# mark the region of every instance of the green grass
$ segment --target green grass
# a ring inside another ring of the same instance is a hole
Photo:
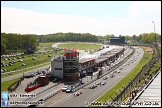
[[[99,101],[97,102],[104,101],[102,102],[106,101],[110,101],[113,99],[110,97],[114,97],[113,98],[117,95],[114,93],[118,93],[120,88],[121,91],[123,87],[123,86],[127,84],[128,84],[128,82],[132,80],[132,78],[142,69],[142,65],[143,67],[152,57],[152,55],[148,53],[144,50],[144,54],[141,60],[137,66],[128,74],[119,82],[115,85],[103,95],[96,100],[96,102]],[[147,57],[150,59],[145,59],[145,57]]]
[[[93,42],[92,44],[80,42],[77,43],[73,42],[71,43],[67,43],[58,45],[59,47],[64,48],[78,48],[80,50],[85,50],[87,52],[89,50],[91,54],[93,48],[94,50],[95,51],[103,45],[94,44]]]
[[[152,74],[157,68],[161,66],[161,61],[160,60],[155,63],[153,69],[152,67],[149,73]]]
[[[18,78],[4,82],[1,82],[1,91],[5,91],[9,89],[7,88],[12,84],[20,79],[21,78]]]
[[[50,47],[51,45],[51,48],[54,43],[55,45],[55,42],[50,42],[46,43],[39,43],[40,48],[42,46],[46,46],[44,47],[49,46]]]

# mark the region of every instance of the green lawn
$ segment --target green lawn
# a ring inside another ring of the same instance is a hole
[[[80,50],[85,50],[87,52],[89,49],[90,53],[92,53],[92,49],[94,49],[94,51],[95,51],[103,45],[94,44],[93,42],[92,44],[80,42],[77,43],[73,42],[71,43],[67,43],[58,45],[59,47],[64,48],[76,48]]]
[[[9,86],[20,79],[21,78],[18,78],[4,82],[1,83],[1,91],[7,91]]]
[[[142,65],[143,67],[152,57],[152,55],[148,53],[143,49],[144,50],[144,54],[141,60],[137,66],[128,74],[120,81],[109,90],[103,95],[96,100],[96,102],[99,101],[97,102],[103,101],[101,102],[106,101],[107,101],[107,102],[112,100],[111,96],[112,97],[114,98],[116,95],[115,93],[119,93],[119,89],[122,90],[123,86],[127,84],[129,83],[127,82],[130,82],[135,75],[142,69]],[[150,59],[145,59],[145,57],[147,57]]]

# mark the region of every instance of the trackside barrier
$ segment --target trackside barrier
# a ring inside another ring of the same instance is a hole
[[[56,91],[42,98],[43,100],[44,101],[57,94],[59,92]]]
[[[147,90],[147,88],[152,82],[161,71],[162,70],[157,69],[159,70],[156,74],[149,82],[140,92],[131,102],[132,103],[138,99],[145,90],[146,88]],[[131,104],[126,107],[131,107],[132,104]]]
[[[98,79],[99,78],[96,78],[92,80],[86,83],[85,83],[82,85],[72,90],[72,94],[73,93],[78,90],[84,87]],[[132,55],[135,51],[134,47],[133,50],[126,58],[122,60],[120,64],[121,64],[128,60]],[[111,72],[120,66],[119,64],[117,67],[115,67],[111,68],[108,72],[106,72],[100,76],[98,77],[101,78],[105,75]]]
[[[142,67],[141,71],[129,82],[128,83],[124,88],[119,94],[116,94],[116,97],[112,99],[112,102],[119,101],[123,99],[129,95],[129,93],[133,87],[136,87],[140,82],[141,84],[141,80],[144,80],[144,76],[145,76],[149,75],[150,69],[154,66],[155,62],[159,60],[160,59],[157,59],[162,57],[158,55],[160,54],[155,55],[155,51],[153,49],[153,54],[152,54],[153,56],[151,60],[146,64]],[[152,74],[155,74],[156,76],[156,74],[160,69],[161,71],[161,66],[155,70]],[[144,91],[139,92],[141,93]]]
[[[36,96],[44,92],[45,91],[46,91],[58,85],[58,84],[59,83],[55,84],[39,92],[35,94]]]

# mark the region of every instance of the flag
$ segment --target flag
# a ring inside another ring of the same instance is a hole
[[[66,48],[64,48],[64,52],[66,52]]]
[[[74,48],[72,48],[72,52],[74,52]]]

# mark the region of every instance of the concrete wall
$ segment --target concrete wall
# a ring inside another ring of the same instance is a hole
[[[51,72],[52,76],[57,76],[59,78],[63,79],[63,61],[64,60],[56,61],[53,59],[51,61]],[[58,70],[61,69],[62,69],[62,70]]]

